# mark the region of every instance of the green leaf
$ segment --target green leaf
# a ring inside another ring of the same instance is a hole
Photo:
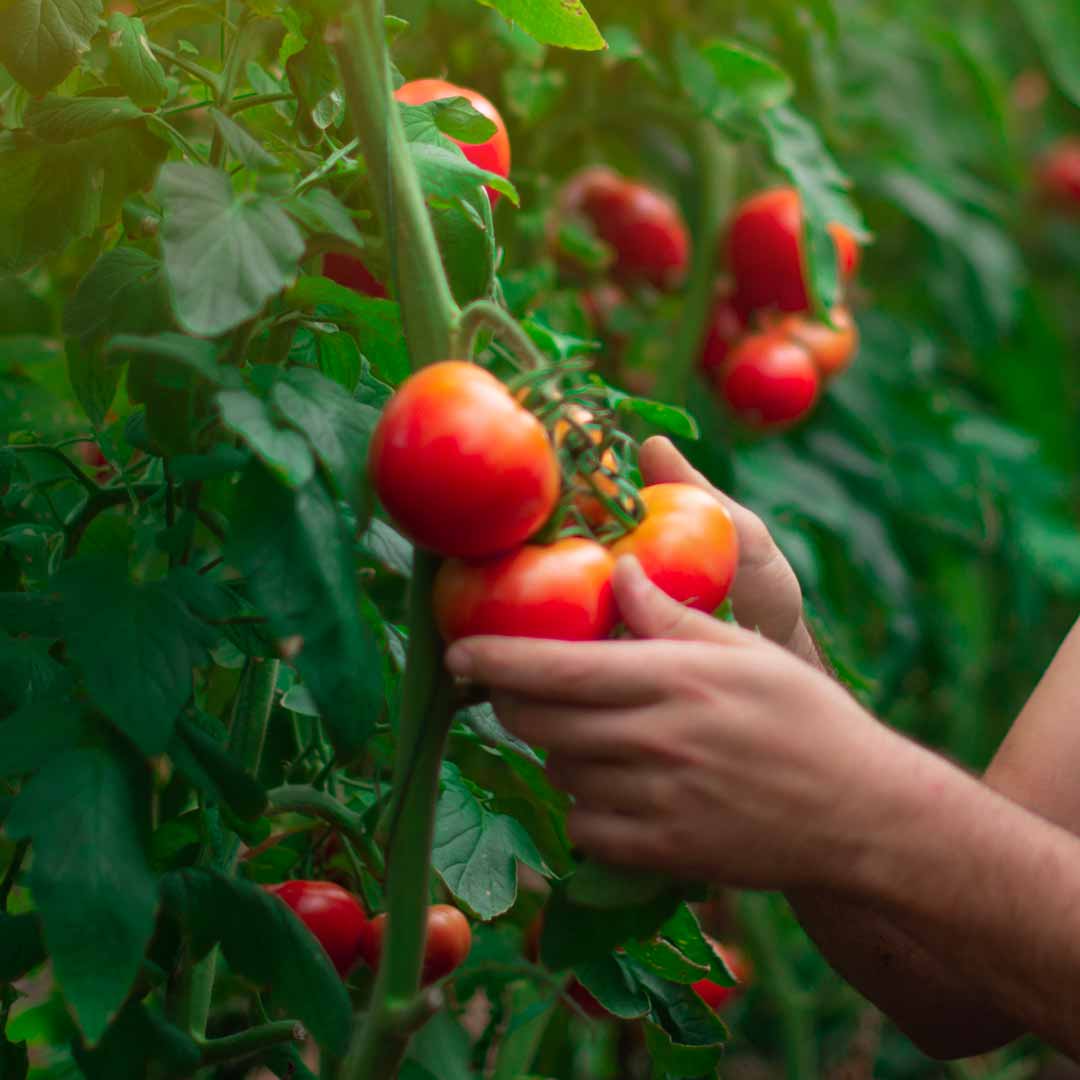
[[[126,1005],[97,1047],[91,1050],[81,1047],[75,1047],[75,1058],[86,1080],[114,1080],[118,1077],[135,1077],[155,1074],[176,1077],[192,1075],[200,1063],[202,1051],[191,1037],[167,1021],[158,1011],[150,1009],[135,999]]]
[[[328,378],[351,394],[357,386],[363,367],[363,359],[354,338],[346,332],[319,332],[315,334],[319,370]]]
[[[284,207],[313,233],[331,235],[359,248],[364,247],[364,239],[355,226],[353,213],[347,208],[330,192],[321,188],[315,188],[286,202]]]
[[[621,412],[635,414],[654,426],[678,437],[695,440],[700,438],[700,430],[694,418],[684,409],[658,401],[631,396],[604,383],[604,390],[612,407]]]
[[[492,7],[543,44],[581,50],[597,50],[604,47],[604,40],[581,0],[480,0],[487,6]]]
[[[123,563],[103,560],[79,560],[68,565],[56,583],[64,604],[67,639],[72,659],[81,667],[92,699],[146,755],[162,754],[172,738],[175,720],[192,693],[193,669],[207,662],[207,647],[212,638],[205,627],[197,621],[168,582],[130,583]]]
[[[0,37],[0,61],[20,83],[36,96],[40,96],[61,82],[90,49],[90,40],[97,31],[102,9],[101,0],[5,0],[3,7],[4,32]]]
[[[580,864],[567,886],[567,896],[573,903],[592,908],[608,909],[648,903],[671,889],[673,884],[669,878],[662,874],[611,867],[591,860],[587,860]]]
[[[720,124],[739,118],[754,116],[782,104],[792,96],[793,84],[786,72],[765,56],[736,41],[721,40],[709,43],[696,52],[681,36],[676,42],[676,62],[683,84],[691,98],[702,112]]]
[[[156,192],[165,210],[161,234],[166,269],[178,321],[189,333],[211,337],[229,331],[253,316],[294,277],[305,245],[299,229],[281,206],[267,196],[249,192],[234,193],[228,176],[219,170],[173,162],[162,169]]]
[[[71,750],[52,760],[22,791],[6,822],[7,831],[14,838],[32,837],[34,854],[30,872],[30,888],[43,924],[45,939],[57,979],[88,1041],[96,1043],[125,999],[137,975],[154,926],[158,890],[147,861],[146,848],[150,779],[143,765],[129,765],[101,748]]]
[[[194,786],[215,801],[225,803],[235,814],[246,820],[255,820],[266,810],[267,796],[265,790],[227,750],[220,740],[213,734],[211,724],[187,717],[181,717],[168,751],[176,766]]]
[[[514,904],[517,894],[517,860],[544,876],[550,873],[530,836],[519,822],[506,815],[493,813],[476,796],[455,765],[445,763],[442,776],[443,791],[438,801],[432,855],[433,867],[453,894],[485,921],[504,913]]]
[[[46,142],[61,143],[87,138],[134,120],[143,120],[144,114],[131,100],[124,98],[90,96],[73,98],[49,95],[29,103],[25,115],[25,126],[36,136]]]
[[[260,142],[241,124],[218,109],[210,109],[210,116],[217,130],[228,149],[243,167],[253,172],[281,171],[282,167],[281,162],[266,150]]]
[[[389,524],[374,517],[370,522],[366,531],[360,539],[360,545],[379,565],[407,579],[411,574],[413,555],[413,545]]]
[[[530,746],[506,730],[499,721],[490,703],[485,702],[461,711],[456,718],[469,727],[481,740],[489,745],[505,748],[513,753],[524,757],[538,765],[543,766],[542,760]]]
[[[1043,53],[1046,63],[1063,93],[1076,105],[1080,106],[1080,8],[1069,0],[1014,0]]]
[[[283,487],[260,465],[254,462],[242,479],[237,494],[233,536],[228,555],[248,578],[249,595],[259,610],[269,618],[269,631],[279,639],[298,637],[302,646],[294,663],[317,702],[339,750],[348,757],[363,745],[383,708],[382,659],[370,628],[361,616],[353,556],[353,539],[331,497],[317,477],[297,490]]]
[[[423,142],[410,142],[413,162],[419,174],[425,195],[447,201],[464,199],[475,193],[477,185],[486,185],[500,191],[516,206],[520,205],[520,198],[514,185],[506,179],[496,174],[472,165],[465,157],[459,148],[449,143],[434,145]]]
[[[64,308],[63,327],[65,334],[81,337],[93,337],[103,334],[140,334],[157,328],[155,324],[168,312],[163,287],[161,262],[137,247],[121,245],[108,251],[99,258],[81,280]]]
[[[255,884],[239,879],[230,879],[209,870],[187,869],[169,874],[163,882],[163,901],[167,910],[175,916],[192,939],[195,956],[219,940],[231,969],[270,989],[274,1002],[299,1019],[330,1052],[341,1056],[347,1043],[351,1017],[349,996],[323,948],[287,905]]]
[[[12,776],[36,770],[62,751],[75,747],[83,731],[82,716],[80,708],[69,700],[59,699],[32,702],[25,704],[0,724],[0,776]]]
[[[30,912],[16,915],[0,912],[0,985],[10,984],[44,961],[47,957],[38,914]]]
[[[49,334],[53,327],[52,311],[47,301],[33,290],[25,279],[11,275],[0,274],[0,336]]]
[[[11,712],[31,704],[59,698],[66,694],[71,684],[70,672],[48,654],[48,642],[17,639],[0,639],[0,715]]]
[[[241,437],[270,469],[292,487],[298,487],[308,483],[314,474],[315,464],[312,453],[304,437],[295,431],[277,425],[268,404],[247,390],[223,390],[216,396],[224,424]]]
[[[0,625],[10,631],[33,636],[59,638],[62,634],[61,606],[55,597],[41,593],[0,593]]]
[[[618,955],[610,955],[575,967],[574,974],[582,984],[610,1013],[623,1020],[637,1019],[646,1015],[650,1009],[650,1000],[647,994],[637,985],[637,981]]]
[[[108,56],[107,72],[110,79],[122,88],[137,105],[144,108],[151,108],[162,103],[168,94],[164,69],[153,53],[145,27],[141,19],[116,12],[109,17]]]
[[[69,381],[76,398],[95,428],[100,427],[113,403],[122,373],[121,367],[107,363],[105,350],[89,342],[73,338],[68,341],[65,349]]]

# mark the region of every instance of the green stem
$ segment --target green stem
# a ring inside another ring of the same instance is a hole
[[[799,986],[777,932],[770,895],[746,892],[738,896],[738,915],[754,960],[754,966],[760,982],[779,1014],[785,1055],[787,1080],[814,1080],[819,1076],[818,1049],[814,1029],[813,999]]]
[[[387,882],[387,906],[390,914],[384,947],[367,1017],[355,1027],[351,1048],[340,1073],[341,1080],[391,1080],[395,1075],[412,1033],[430,1011],[427,1005],[411,1008],[417,997],[424,945],[435,806],[443,753],[453,713],[452,685],[442,662],[443,647],[431,611],[431,586],[439,563],[435,556],[419,551],[415,557],[410,598],[410,638],[395,767]]]
[[[216,97],[220,96],[221,86],[221,81],[218,75],[208,69],[165,47],[151,42],[150,47],[152,51],[158,58],[163,59],[191,75],[208,86]]]
[[[230,1036],[200,1042],[203,1066],[222,1063],[245,1057],[284,1042],[303,1042],[306,1038],[306,1031],[296,1020],[284,1020],[254,1027]]]
[[[354,6],[328,27],[325,38],[337,56],[350,117],[371,177],[375,203],[390,253],[396,293],[400,303],[406,338],[414,369],[450,356],[450,330],[457,311],[446,277],[400,115],[393,99],[385,37],[383,0],[355,0]]]
[[[460,314],[454,324],[451,348],[454,356],[464,359],[470,359],[474,350],[476,337],[480,330],[487,327],[508,344],[514,356],[527,371],[541,371],[551,366],[520,324],[503,308],[490,301],[480,300],[469,304]]]
[[[711,121],[703,120],[697,124],[691,141],[698,202],[693,231],[695,240],[683,308],[674,343],[671,359],[661,376],[659,398],[677,405],[685,405],[688,400],[691,381],[697,364],[713,304],[716,275],[717,246],[725,212],[731,199],[734,167],[734,154]]]
[[[253,24],[254,17],[246,14],[240,21],[230,46],[216,98],[218,105],[222,110],[227,111],[236,89],[248,31]],[[219,168],[223,164],[225,153],[225,143],[220,131],[216,127],[212,140],[209,161],[210,167]]]
[[[93,495],[100,490],[98,484],[94,481],[57,446],[36,443],[32,444],[13,445],[9,447],[18,453],[25,452],[31,452],[42,453],[53,457],[63,464],[80,484]]]

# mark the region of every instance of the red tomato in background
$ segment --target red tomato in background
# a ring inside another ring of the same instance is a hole
[[[799,194],[792,188],[776,188],[759,193],[741,204],[733,217],[728,236],[728,262],[736,283],[736,303],[745,319],[758,310],[774,308],[790,312],[803,312],[812,307],[804,272],[802,249],[803,214]],[[854,276],[859,260],[859,247],[851,231],[839,222],[829,226],[836,246],[841,282]]]
[[[746,425],[764,430],[787,426],[803,418],[816,402],[820,388],[820,378],[810,353],[804,346],[773,330],[745,337],[732,353],[727,363],[719,374],[716,385],[729,407]]]
[[[355,257],[338,253],[329,253],[324,256],[323,265],[323,275],[341,285],[361,294],[376,298],[386,298],[388,294],[385,286],[373,276],[361,260]]]
[[[471,928],[465,915],[458,909],[449,905],[434,905],[428,908],[424,954],[421,978],[422,985],[426,986],[446,976],[459,967],[468,956],[472,942]],[[387,913],[375,916],[370,925],[370,932],[364,942],[364,959],[374,970],[378,969],[388,922]]]
[[[308,928],[326,951],[339,974],[344,977],[361,956],[370,926],[366,913],[357,898],[339,885],[327,881],[291,880],[278,885],[266,886],[267,891],[277,896],[288,905]]]
[[[1080,137],[1071,137],[1058,140],[1042,158],[1037,171],[1037,182],[1042,198],[1061,209],[1080,214]]]
[[[648,578],[671,597],[696,609],[711,613],[724,601],[732,584],[738,561],[738,542],[735,526],[728,512],[712,495],[692,484],[669,483],[645,487],[641,492],[646,517],[636,528],[613,545],[612,554],[617,558],[623,555],[636,555]]]
[[[466,157],[473,165],[508,179],[511,165],[511,150],[509,137],[506,126],[499,112],[491,101],[476,91],[466,87],[461,87],[437,78],[424,78],[404,83],[395,93],[395,99],[406,104],[417,106],[433,101],[457,97],[464,97],[473,108],[495,124],[496,131],[490,138],[481,143],[471,144],[453,140],[461,149]],[[499,192],[486,186],[493,207],[500,196]]]
[[[484,558],[513,550],[536,532],[555,510],[560,494],[561,476],[555,451],[541,422],[518,403],[500,381],[478,365],[461,361],[447,361],[424,368],[406,380],[387,404],[371,439],[370,469],[377,494],[398,526],[419,545],[449,557]]]
[[[746,324],[730,294],[725,292],[717,296],[709,321],[707,335],[701,352],[700,365],[703,373],[708,377],[714,377],[722,368],[731,350],[746,330]]]
[[[548,545],[527,545],[508,555],[483,562],[448,561],[440,568],[435,581],[433,603],[439,630],[448,643],[471,635],[488,634],[576,641],[605,638],[614,627],[617,616],[611,581],[615,561],[610,551],[592,540],[570,537]]]
[[[670,197],[644,184],[622,176],[607,167],[597,166],[585,170],[569,180],[559,199],[560,213],[582,216],[589,220],[597,236],[612,248],[615,254],[614,275],[628,281],[646,281],[659,289],[671,289],[678,285],[685,275],[689,256],[689,237],[679,209]]]
[[[831,311],[832,327],[812,317],[793,315],[784,318],[775,327],[776,331],[800,345],[809,352],[822,380],[828,380],[840,374],[849,367],[857,351],[859,340],[858,330],[850,312],[846,307],[838,306]]]
[[[740,994],[746,983],[750,981],[752,970],[748,960],[738,947],[728,944],[720,944],[710,939],[710,943],[714,949],[724,960],[727,966],[738,982],[737,986],[723,986],[709,979],[704,979],[692,984],[692,988],[704,1002],[708,1006],[715,1011],[722,1009]]]

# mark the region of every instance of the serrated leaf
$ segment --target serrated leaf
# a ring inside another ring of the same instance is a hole
[[[29,104],[25,114],[25,124],[32,133],[45,142],[64,143],[93,136],[134,120],[143,120],[143,112],[129,98],[101,97],[92,96],[72,98],[50,95]]]
[[[157,259],[138,248],[122,245],[103,254],[80,281],[64,309],[63,328],[66,334],[82,337],[92,337],[102,334],[142,333],[155,328],[153,323],[165,313],[161,276],[162,266]]]
[[[162,169],[156,192],[165,210],[161,233],[165,264],[178,321],[190,333],[207,336],[222,334],[257,314],[268,300],[283,289],[295,275],[305,245],[300,230],[279,204],[268,196],[250,192],[234,193],[228,175],[218,170],[174,162]]]
[[[277,425],[268,405],[248,390],[223,390],[216,396],[224,424],[239,435],[276,475],[295,488],[309,482],[314,474],[315,462],[306,440],[297,432]]]
[[[20,83],[35,95],[40,96],[61,82],[90,49],[90,40],[96,32],[102,11],[101,0],[6,0],[3,6],[4,33],[0,35],[0,61]]]
[[[5,824],[13,838],[32,837],[35,856],[30,871],[30,888],[43,924],[45,939],[58,982],[88,1041],[96,1043],[125,999],[141,966],[144,951],[153,931],[158,891],[147,861],[146,845],[149,799],[148,776],[144,768],[121,761],[101,748],[71,750],[52,760],[22,791]]]
[[[167,85],[164,69],[152,51],[148,35],[141,19],[117,12],[110,15],[108,27],[108,44],[109,54],[107,71],[111,80],[118,84],[138,106],[149,108],[159,105],[167,97]]]
[[[484,4],[497,10],[506,18],[517,24],[531,36],[543,44],[581,50],[596,50],[604,47],[604,40],[581,0],[480,0]]]

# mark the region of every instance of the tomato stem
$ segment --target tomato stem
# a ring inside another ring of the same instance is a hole
[[[452,346],[455,356],[471,360],[478,333],[485,327],[491,330],[508,345],[514,358],[524,370],[532,372],[544,371],[552,367],[526,332],[510,313],[492,301],[480,300],[468,305],[456,318],[452,334]]]
[[[257,1052],[285,1042],[303,1043],[307,1037],[305,1030],[296,1020],[284,1020],[269,1023],[245,1030],[233,1035],[199,1042],[201,1053],[201,1064],[205,1066],[222,1063],[249,1056]]]

